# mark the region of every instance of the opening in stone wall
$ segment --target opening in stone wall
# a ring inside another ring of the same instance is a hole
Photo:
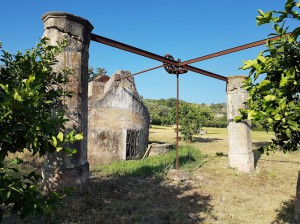
[[[137,158],[139,154],[138,149],[138,141],[140,133],[140,131],[134,130],[127,130],[126,145],[126,160],[135,159]]]

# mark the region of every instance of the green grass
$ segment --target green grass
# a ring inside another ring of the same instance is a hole
[[[148,157],[144,159],[138,160],[133,160],[117,162],[105,165],[99,165],[93,169],[92,175],[103,176],[113,176],[118,177],[122,176],[133,177],[143,177],[162,176],[166,174],[169,169],[175,168],[176,156],[176,151],[172,149],[169,153],[159,156]],[[191,170],[199,168],[204,162],[205,156],[198,150],[191,146],[180,146],[179,149],[179,165],[181,169]]]

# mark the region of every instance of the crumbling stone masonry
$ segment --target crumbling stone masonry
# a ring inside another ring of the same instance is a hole
[[[238,123],[234,122],[233,120],[235,116],[239,115],[238,109],[241,108],[245,109],[246,105],[244,103],[247,99],[248,93],[243,87],[243,80],[245,80],[245,76],[232,76],[228,77],[227,90],[227,103],[228,129],[229,151],[228,155],[229,157],[229,167],[235,168],[239,171],[244,172],[250,172],[254,170],[254,157],[252,149],[252,145],[251,132],[250,122],[246,121]]]
[[[88,119],[89,123],[88,150],[88,159],[90,163],[97,164],[102,164],[114,161],[134,159],[141,158],[144,154],[148,144],[149,128],[150,119],[148,110],[143,103],[137,92],[133,77],[121,79],[120,81],[117,81],[118,78],[124,77],[130,75],[130,73],[126,71],[119,71],[110,78],[106,76],[100,77],[89,83],[89,110]]]
[[[87,159],[87,150],[88,106],[88,68],[89,46],[91,34],[93,27],[87,20],[77,16],[63,12],[50,12],[43,15],[42,19],[44,23],[44,36],[50,37],[50,44],[55,45],[59,41],[65,39],[68,41],[67,46],[63,52],[57,57],[58,63],[54,66],[54,70],[58,72],[64,69],[71,69],[72,73],[69,77],[70,82],[65,88],[70,91],[74,92],[73,97],[64,99],[64,105],[67,111],[67,115],[70,120],[67,124],[65,128],[75,129],[83,133],[84,140],[76,144],[69,146],[78,150],[74,156],[68,156],[61,153],[55,153],[47,156],[42,172],[44,185],[46,189],[58,189],[65,186],[76,186],[78,190],[82,190],[89,177],[89,165]]]

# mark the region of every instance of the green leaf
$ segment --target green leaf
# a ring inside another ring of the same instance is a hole
[[[274,118],[277,122],[278,121],[282,119],[281,115],[280,114],[276,114]]]
[[[264,13],[262,10],[258,10],[258,11],[260,15],[256,17],[257,23],[258,27],[259,26],[266,23],[270,23],[272,19],[272,12],[268,12]]]
[[[274,95],[268,95],[264,97],[265,101],[268,102],[276,100],[276,96]]]
[[[261,81],[258,87],[258,88],[269,87],[267,86],[271,85],[271,81],[267,80],[262,80],[264,81]]]
[[[262,55],[258,55],[260,56],[257,56],[257,60],[258,60],[263,63],[265,63],[267,59],[263,56]]]
[[[280,81],[279,87],[281,88],[287,86],[289,81],[289,78],[287,77],[283,77]]]
[[[17,124],[13,126],[12,132],[15,133],[19,131],[26,130],[25,126],[21,123],[17,123]]]
[[[9,93],[8,87],[8,83],[7,85],[4,85],[0,83],[0,87],[6,92],[4,93]]]
[[[83,140],[83,135],[80,133],[75,135],[75,140]]]
[[[18,101],[22,101],[22,97],[20,96],[18,92],[15,92],[13,96],[14,96],[14,99]]]
[[[290,138],[292,138],[292,136],[291,132],[292,134],[291,129],[287,128],[289,129],[286,129],[286,135]]]
[[[242,121],[242,117],[240,116],[236,116],[233,121],[236,122],[241,122]]]
[[[295,72],[296,74],[295,68],[291,68],[286,71],[286,76],[290,78],[295,78]]]
[[[277,24],[275,24],[274,28],[277,33],[280,34],[282,32],[282,28]]]
[[[53,143],[52,143],[54,147],[57,147],[57,140],[55,136],[52,136]]]
[[[59,132],[58,136],[57,134],[57,139],[59,139],[62,143],[63,139],[64,136],[62,132]]]
[[[11,136],[7,134],[8,135],[2,136],[2,140],[10,144],[12,144],[12,137]]]
[[[23,159],[17,158],[11,161],[12,166],[13,165],[16,165],[21,164],[25,161],[21,160]]]
[[[65,148],[65,149],[68,153],[69,157],[70,156],[77,153],[77,150],[75,149],[69,148]]]
[[[4,202],[8,200],[11,194],[11,192],[6,190],[0,190],[0,196],[2,200],[0,200]]]
[[[43,103],[48,104],[50,104],[54,102],[52,100],[48,100]]]
[[[272,125],[274,122],[272,118],[268,118],[268,124]]]
[[[297,39],[300,34],[300,27],[298,27],[292,31],[291,37],[295,40],[297,40]]]
[[[33,142],[33,146],[36,147],[38,146],[38,139],[39,138],[35,137]]]
[[[252,120],[254,117],[255,119],[255,117],[257,114],[257,112],[253,110],[250,110],[248,113],[248,120]]]
[[[244,61],[243,60],[244,66],[241,67],[241,69],[246,70],[250,68],[255,67],[257,64],[257,60],[246,60],[248,61]]]
[[[35,75],[29,75],[28,83],[30,83],[34,81],[35,79]]]
[[[279,105],[281,109],[281,110],[285,110],[286,106],[286,97],[279,100]]]

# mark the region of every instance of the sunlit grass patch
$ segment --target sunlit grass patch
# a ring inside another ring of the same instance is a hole
[[[176,152],[177,151],[173,150],[168,153],[160,156],[148,157],[144,159],[138,160],[123,161],[119,162],[114,162],[110,164],[104,165],[98,165],[93,169],[92,174],[104,176],[119,176],[140,177],[163,176],[170,169],[175,168],[176,158]],[[200,151],[191,146],[180,146],[179,149],[179,165],[181,169],[193,170],[199,167],[204,163],[205,157]]]

